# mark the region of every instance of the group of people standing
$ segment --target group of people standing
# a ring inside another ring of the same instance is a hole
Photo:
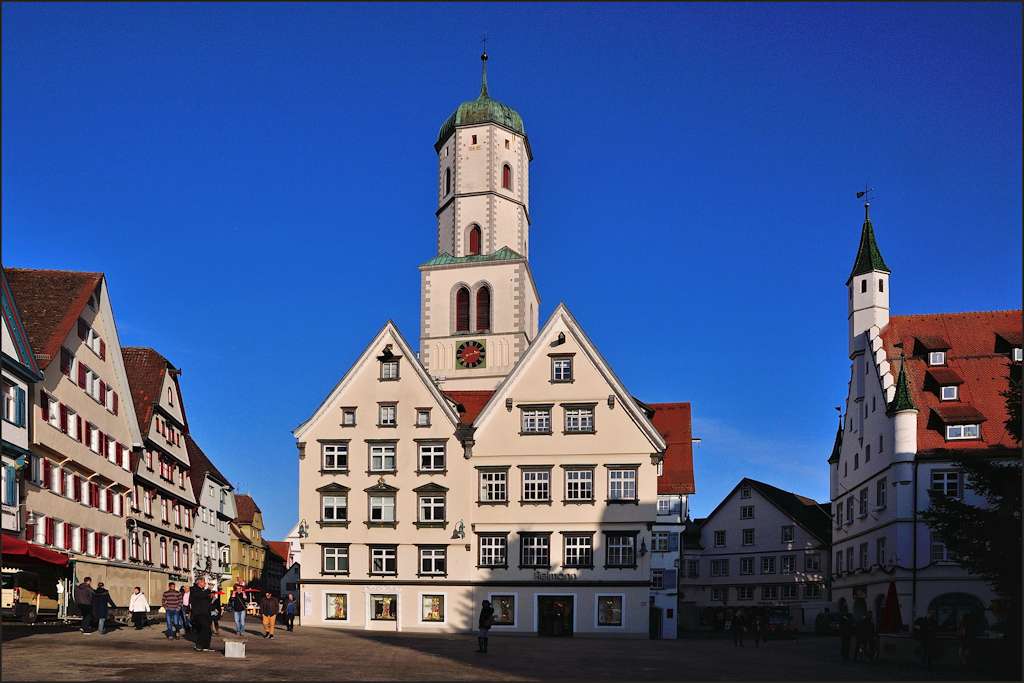
[[[744,633],[749,633],[754,639],[755,647],[759,647],[761,641],[767,642],[769,633],[768,624],[767,619],[760,615],[755,615],[749,620],[741,610],[734,614],[729,626],[729,630],[732,634],[734,639],[734,646],[743,646],[744,642]]]
[[[867,611],[861,619],[855,621],[852,614],[846,612],[841,615],[839,621],[839,629],[841,641],[841,660],[855,660],[862,655],[870,659],[876,659],[878,652],[872,611]],[[855,648],[851,654],[850,647],[855,641]]]
[[[96,588],[92,587],[92,577],[85,577],[82,583],[77,586],[74,591],[74,598],[82,617],[80,631],[85,634],[96,632],[105,635],[110,632],[106,627],[106,622],[110,617],[109,608],[117,608],[103,582],[98,582]],[[135,587],[128,606],[136,630],[143,628],[150,608],[141,587]],[[92,630],[92,621],[95,617],[97,621],[97,628]]]
[[[288,631],[292,631],[296,609],[294,596],[290,593],[283,600],[278,600],[270,591],[266,591],[259,602],[259,613],[262,619],[265,639],[273,639],[275,624],[279,618]],[[232,592],[228,605],[234,613],[236,634],[245,635],[245,620],[249,604],[247,599],[245,586],[237,583]]]

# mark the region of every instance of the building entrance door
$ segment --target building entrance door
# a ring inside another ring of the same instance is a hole
[[[573,618],[574,600],[573,596],[538,596],[538,636],[550,636],[571,637],[573,633]]]

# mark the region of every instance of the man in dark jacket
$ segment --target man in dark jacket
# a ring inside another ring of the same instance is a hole
[[[850,645],[855,632],[855,623],[850,612],[845,612],[840,616],[839,623],[839,629],[841,640],[841,660],[850,660]]]
[[[874,642],[875,630],[873,622],[873,613],[869,611],[855,624],[855,632],[857,647],[857,652],[864,652],[869,658],[873,658],[874,654]]]
[[[198,629],[198,635],[194,649],[198,651],[212,651],[210,644],[212,636],[211,598],[209,590],[207,590],[205,578],[200,577],[190,591],[190,603],[192,618]]]
[[[277,615],[280,611],[280,605],[277,598],[273,597],[270,591],[266,591],[260,602],[260,611],[265,631],[264,637],[268,639],[273,639],[274,626]]]
[[[108,607],[118,607],[113,602],[108,592],[104,587],[104,582],[99,582],[97,587],[92,594],[92,613],[98,620],[98,630],[101,635],[108,633],[105,629],[105,622],[109,615]]]
[[[92,609],[92,601],[93,589],[91,586],[91,577],[87,577],[74,589],[74,597],[82,617],[81,626],[80,630],[84,633],[90,633]]]
[[[284,619],[284,623],[287,631],[293,631],[293,622],[295,610],[295,601],[293,596],[290,592],[282,601],[281,606],[281,613]]]

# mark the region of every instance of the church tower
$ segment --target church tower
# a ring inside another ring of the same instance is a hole
[[[521,357],[537,333],[540,300],[529,265],[529,165],[532,155],[521,117],[515,110],[489,97],[486,69],[487,55],[482,54],[483,74],[479,98],[462,103],[441,127],[435,147],[438,159],[437,257],[421,265],[421,319],[420,358],[431,376],[437,378],[444,389],[493,390]]]
[[[865,202],[865,217],[857,256],[854,267],[847,282],[848,292],[849,350],[851,360],[866,350],[867,338],[864,334],[874,326],[881,330],[889,323],[889,276],[891,272],[885,264],[876,242],[872,224],[869,215],[869,204]]]

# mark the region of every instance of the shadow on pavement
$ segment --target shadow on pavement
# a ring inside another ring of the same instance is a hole
[[[80,630],[77,624],[72,625],[45,623],[39,623],[30,625],[10,622],[4,622],[2,628],[2,641],[6,642],[36,635],[62,633],[66,633]]]

